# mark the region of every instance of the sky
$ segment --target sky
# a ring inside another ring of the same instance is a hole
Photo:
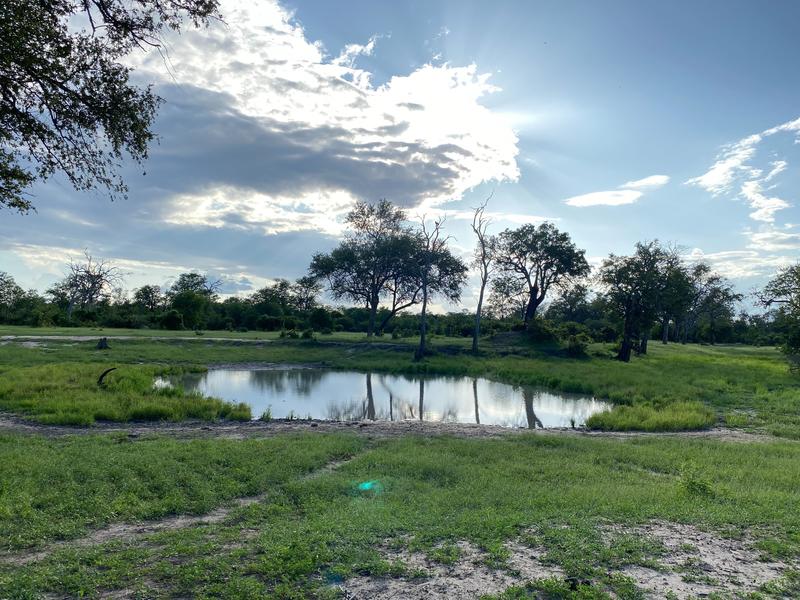
[[[683,247],[689,260],[705,259],[745,293],[764,283],[779,268],[800,260],[800,68],[799,3],[793,0],[751,1],[557,0],[409,0],[402,2],[303,0],[222,0],[224,22],[166,37],[164,52],[135,53],[128,60],[137,83],[152,83],[164,101],[154,127],[159,137],[145,165],[126,164],[122,171],[130,189],[129,198],[112,202],[101,192],[75,192],[58,176],[32,188],[35,214],[0,213],[0,269],[11,273],[23,287],[43,290],[64,275],[67,261],[85,251],[117,263],[125,273],[128,290],[150,282],[166,286],[181,272],[196,270],[223,279],[225,294],[248,293],[278,278],[303,276],[313,254],[333,248],[342,234],[344,216],[355,201],[387,199],[408,209],[411,219],[445,217],[454,250],[467,258],[472,250],[471,210],[488,198],[492,232],[547,220],[568,233],[595,266],[609,253],[630,254],[636,241],[656,239]],[[475,278],[464,291],[464,306],[475,304]]]

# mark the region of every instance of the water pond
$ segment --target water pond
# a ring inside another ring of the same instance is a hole
[[[283,368],[279,369],[216,369],[200,374],[188,374],[162,382],[182,386],[188,391],[250,405],[255,419],[268,410],[273,418],[309,418],[327,420],[373,420],[396,421],[409,419],[461,423],[476,423],[528,428],[581,426],[591,414],[610,408],[609,404],[587,396],[546,391],[535,388],[508,385],[481,378],[445,376],[412,376],[305,368]]]

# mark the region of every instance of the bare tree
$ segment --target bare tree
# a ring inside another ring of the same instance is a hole
[[[440,295],[453,302],[460,300],[461,289],[466,278],[467,268],[463,261],[452,254],[447,245],[450,238],[443,233],[444,218],[434,222],[432,227],[427,225],[423,217],[421,221],[421,228],[418,235],[419,243],[417,270],[421,290],[420,339],[415,355],[414,360],[419,361],[424,358],[426,348],[427,330],[427,311],[429,298],[436,294]]]
[[[485,291],[490,277],[495,268],[494,255],[494,239],[487,234],[488,227],[491,221],[485,214],[486,207],[492,196],[491,194],[480,206],[474,209],[472,228],[477,240],[474,256],[473,264],[479,268],[480,286],[475,318],[475,325],[473,333],[472,352],[476,353],[478,349],[483,304]]]
[[[67,300],[67,316],[70,320],[75,306],[82,309],[93,306],[102,301],[110,298],[114,290],[122,284],[124,277],[122,271],[107,260],[93,258],[86,249],[84,250],[84,259],[78,262],[71,260],[68,266],[68,273],[65,279],[54,288],[54,295],[60,295]]]

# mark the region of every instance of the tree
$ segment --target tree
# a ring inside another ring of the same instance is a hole
[[[636,252],[631,256],[620,256],[612,255],[604,261],[599,274],[599,280],[605,288],[605,295],[609,306],[623,321],[622,339],[617,357],[619,361],[630,362],[634,340],[646,339],[647,334],[657,314],[659,298],[663,289],[663,267],[666,254],[657,242],[636,243]]]
[[[669,340],[670,322],[674,322],[677,337],[678,318],[686,313],[692,305],[695,293],[695,281],[692,275],[699,273],[688,268],[684,263],[677,249],[673,248],[666,251],[662,270],[663,282],[658,309],[662,330],[662,343],[667,344]]]
[[[23,289],[18,285],[12,276],[5,272],[0,271],[0,322],[5,323],[11,322],[13,314],[17,306],[24,297],[25,293]]]
[[[517,277],[508,275],[501,275],[491,280],[491,292],[488,299],[488,312],[492,318],[505,319],[513,318],[524,319],[528,301],[528,290],[526,284]]]
[[[126,154],[140,163],[147,157],[148,146],[154,137],[151,129],[160,100],[149,87],[139,87],[131,82],[131,70],[121,60],[135,48],[159,48],[161,34],[167,30],[178,30],[185,19],[198,26],[217,16],[218,0],[4,0],[0,5],[0,206],[25,212],[33,208],[27,190],[33,182],[61,172],[78,191],[101,187],[107,189],[112,197],[126,194],[127,189],[117,172],[122,159]]]
[[[714,274],[708,279],[699,308],[699,313],[705,317],[708,326],[709,340],[712,345],[716,343],[716,337],[720,321],[729,321],[733,319],[735,303],[742,300],[742,294],[734,292],[731,284],[720,275]]]
[[[317,306],[317,298],[322,290],[322,286],[317,278],[309,276],[305,276],[297,279],[291,287],[292,299],[293,304],[300,310],[305,311],[311,310]]]
[[[478,268],[480,280],[479,293],[475,316],[475,324],[473,332],[472,350],[475,354],[478,350],[482,313],[485,291],[490,278],[496,266],[495,257],[495,239],[487,234],[490,221],[485,215],[485,210],[491,196],[484,203],[475,209],[472,224],[472,229],[476,237],[476,245],[473,258],[473,264]]]
[[[65,302],[67,319],[70,320],[75,307],[86,309],[110,298],[114,288],[120,285],[124,278],[122,272],[110,262],[102,259],[95,259],[85,250],[83,261],[71,261],[68,267],[68,273],[64,280],[52,287],[49,291],[50,295]]]
[[[170,298],[185,292],[191,292],[206,296],[210,299],[216,299],[217,294],[221,286],[222,282],[217,279],[211,279],[208,275],[204,275],[197,272],[181,273],[177,280],[171,285],[167,294]]]
[[[758,295],[761,304],[768,308],[778,304],[779,308],[778,314],[785,322],[784,344],[783,342],[782,349],[789,359],[793,371],[800,371],[800,263],[782,269]]]
[[[379,305],[392,289],[394,300],[390,316],[416,302],[416,297],[406,298],[407,270],[413,267],[412,256],[414,245],[408,230],[403,224],[406,218],[405,211],[384,200],[374,205],[362,202],[357,203],[345,220],[350,228],[341,244],[328,254],[320,253],[314,255],[309,270],[310,277],[327,281],[329,290],[334,299],[343,299],[362,304],[367,308],[370,316],[366,335],[373,336],[376,330],[376,318]]]
[[[780,305],[785,307],[792,313],[800,317],[800,263],[781,269],[776,276],[771,280],[767,284],[762,291],[757,294],[759,302],[768,309],[774,305]]]
[[[544,301],[548,292],[553,288],[564,288],[578,278],[587,276],[591,270],[585,259],[585,250],[579,250],[571,240],[568,234],[561,232],[551,223],[544,223],[538,226],[529,224],[514,230],[507,229],[500,234],[498,242],[497,255],[498,266],[507,274],[517,277],[527,286],[528,296],[523,320],[526,325],[530,324],[536,313],[537,309]]]
[[[134,302],[149,312],[154,313],[161,308],[164,302],[164,297],[159,286],[153,285],[145,285],[135,290],[133,298]]]
[[[583,322],[588,318],[591,311],[589,300],[589,289],[585,284],[579,283],[563,291],[561,295],[547,307],[546,317],[555,321],[566,322]]]
[[[415,361],[423,360],[426,349],[427,321],[428,302],[433,297],[438,295],[452,302],[457,302],[460,298],[461,290],[466,279],[467,267],[461,259],[453,255],[447,246],[449,238],[443,235],[444,219],[434,222],[433,226],[428,226],[423,219],[417,236],[418,246],[416,257],[417,275],[421,291],[420,336],[419,344],[415,354]]]

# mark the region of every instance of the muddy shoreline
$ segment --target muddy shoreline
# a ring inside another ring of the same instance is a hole
[[[737,442],[759,442],[776,441],[775,437],[726,428],[715,428],[701,431],[679,432],[606,432],[564,428],[527,429],[488,425],[426,422],[414,420],[398,421],[339,421],[275,419],[269,422],[257,421],[240,422],[230,421],[141,422],[119,423],[100,422],[90,426],[67,426],[45,425],[6,413],[0,413],[0,433],[11,433],[57,437],[79,435],[123,434],[133,438],[148,435],[165,435],[180,438],[215,438],[238,439],[269,437],[284,434],[309,433],[350,433],[380,438],[391,438],[407,436],[445,436],[488,439],[524,435],[540,435],[622,439],[637,438],[661,438],[710,439]]]

